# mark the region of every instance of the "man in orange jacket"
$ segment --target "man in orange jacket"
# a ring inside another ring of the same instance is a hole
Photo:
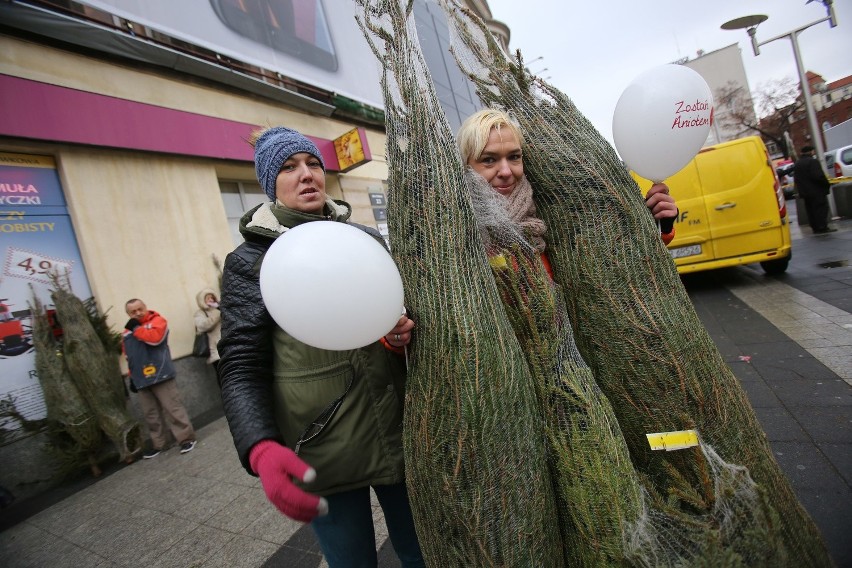
[[[151,449],[143,454],[143,458],[149,459],[157,456],[167,443],[161,417],[161,412],[166,417],[171,431],[183,454],[193,450],[196,444],[196,435],[174,380],[176,375],[167,341],[169,332],[167,322],[159,313],[148,309],[140,299],[131,299],[126,304],[126,312],[130,318],[126,324],[122,339],[130,373],[131,390],[137,393],[138,399],[151,436]]]

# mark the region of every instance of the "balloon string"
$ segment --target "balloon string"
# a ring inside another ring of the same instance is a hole
[[[406,370],[406,374],[408,373],[409,369],[409,360],[408,353],[407,344],[403,346],[405,358]],[[407,309],[403,304],[402,311],[402,315],[405,316],[407,315]]]

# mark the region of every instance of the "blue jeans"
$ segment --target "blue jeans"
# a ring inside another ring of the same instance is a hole
[[[378,565],[369,486],[357,489],[326,496],[330,510],[326,516],[315,518],[311,524],[317,537],[324,556],[330,568],[374,568]],[[425,566],[415,531],[413,519],[404,483],[373,487],[383,511],[392,545],[404,568],[421,568]]]

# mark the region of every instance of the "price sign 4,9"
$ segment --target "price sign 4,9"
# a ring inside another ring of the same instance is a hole
[[[4,265],[3,274],[7,276],[26,279],[51,285],[50,275],[55,273],[61,275],[70,274],[74,262],[55,258],[31,251],[9,247]]]

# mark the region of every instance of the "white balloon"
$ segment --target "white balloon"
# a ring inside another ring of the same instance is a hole
[[[641,176],[656,182],[662,181],[685,167],[701,148],[707,138],[713,119],[713,102],[711,90],[699,73],[683,65],[667,64],[644,71],[628,85],[617,102],[613,118],[613,136],[615,145],[621,157],[629,168]]]
[[[260,269],[260,289],[266,308],[279,326],[296,339],[311,346],[331,350],[344,350],[362,347],[378,340],[393,328],[403,312],[403,289],[400,275],[392,258],[380,243],[360,229],[340,222],[316,221],[296,226],[277,238],[267,252]]]

